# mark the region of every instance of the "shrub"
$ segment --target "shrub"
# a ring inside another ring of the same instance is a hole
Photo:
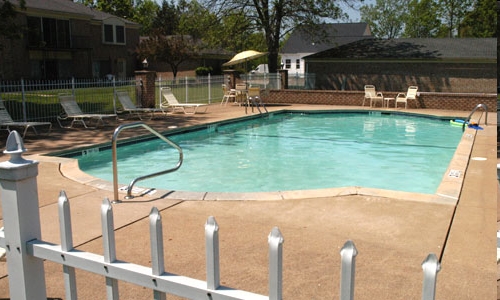
[[[210,73],[212,72],[212,67],[200,67],[196,68],[195,72],[197,76],[206,76]]]

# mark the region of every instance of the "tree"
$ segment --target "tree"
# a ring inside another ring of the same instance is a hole
[[[409,38],[430,38],[436,36],[441,23],[439,19],[437,3],[433,0],[411,0],[408,6],[408,13],[405,19],[404,33],[403,36]]]
[[[130,20],[133,20],[134,12],[133,1],[127,0],[77,0],[76,2],[82,3],[86,6],[91,7],[110,14]]]
[[[182,35],[176,35],[166,36],[159,32],[155,32],[154,34],[150,35],[148,39],[142,41],[139,45],[136,51],[141,60],[144,58],[152,59],[159,62],[166,62],[171,68],[175,79],[178,72],[178,68],[181,63],[194,58],[198,57],[199,49],[196,42],[191,37]]]
[[[17,14],[14,5],[8,0],[1,0],[0,5],[0,36],[9,39],[16,39],[21,37],[23,33],[23,28],[19,26],[16,21]],[[20,0],[20,5],[21,9],[25,9],[25,0]],[[0,43],[0,49],[3,47]]]
[[[152,0],[143,0],[137,2],[136,6],[134,9],[134,14],[132,18],[132,21],[136,22],[142,25],[141,31],[141,35],[149,35],[153,28],[154,22],[160,8],[158,4]]]
[[[184,0],[180,0],[179,3],[180,16],[178,28],[178,34],[182,34],[189,35],[195,40],[199,40],[206,36],[210,36],[210,32],[213,27],[218,25],[218,21],[216,16],[199,4],[196,0],[192,0],[188,2]]]
[[[444,29],[446,29],[441,31],[446,34],[447,37],[456,37],[461,32],[460,27],[466,14],[471,10],[472,0],[438,0],[439,13],[444,23]]]
[[[461,25],[460,37],[481,37],[485,38],[490,37],[497,37],[497,17],[496,2],[498,1],[492,0],[476,0],[473,6],[474,7],[472,11],[466,14]]]
[[[403,33],[405,21],[407,18],[407,9],[409,0],[377,0],[375,5],[365,5],[360,8],[361,21],[368,23],[373,35],[378,38],[385,38],[390,39],[399,37]]]
[[[211,10],[217,15],[219,20],[237,14],[243,14],[249,22],[247,30],[256,33],[263,33],[268,55],[269,72],[276,72],[278,67],[278,55],[281,38],[288,32],[300,26],[309,25],[314,25],[322,23],[326,20],[336,19],[343,15],[340,7],[336,4],[341,1],[321,0],[278,0],[274,1],[262,0],[255,0],[251,1],[243,0],[204,0],[205,7]],[[353,2],[362,0],[341,0],[344,2]],[[248,49],[238,49],[239,51]]]
[[[164,35],[172,35],[176,33],[179,25],[180,15],[180,10],[173,0],[169,3],[165,0],[163,0],[162,4],[156,16],[153,21],[152,27],[158,32],[162,33]]]

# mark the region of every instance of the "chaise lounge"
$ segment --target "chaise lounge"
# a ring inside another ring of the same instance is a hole
[[[74,95],[59,95],[59,101],[63,108],[64,112],[62,115],[57,117],[57,120],[61,128],[72,128],[75,123],[80,123],[86,128],[90,128],[85,121],[87,118],[89,125],[92,120],[96,120],[96,128],[100,123],[104,125],[104,121],[103,118],[113,118],[117,119],[117,114],[91,114],[83,113],[76,101]],[[66,127],[62,125],[61,120],[67,120],[71,118],[71,125]]]
[[[14,121],[9,113],[5,107],[3,101],[0,100],[0,130],[7,130],[10,134],[11,130],[10,127],[21,127],[24,129],[22,137],[24,138],[29,128],[32,128],[36,135],[38,133],[35,127],[40,126],[48,126],[49,128],[47,134],[50,134],[52,127],[52,123],[48,122],[18,122]]]
[[[161,109],[153,108],[140,108],[135,105],[132,101],[127,91],[116,91],[115,95],[121,104],[124,112],[129,112],[131,116],[132,115],[133,115],[137,116],[141,121],[144,114],[145,115],[149,115],[149,119],[153,119],[155,111],[156,112],[162,112],[162,110]]]
[[[161,89],[161,94],[162,100],[160,103],[160,107],[165,114],[170,108],[173,112],[180,111],[186,114],[195,114],[200,107],[205,109],[201,112],[206,112],[208,108],[208,104],[196,103],[179,103],[175,96],[172,92],[171,88],[167,87]]]

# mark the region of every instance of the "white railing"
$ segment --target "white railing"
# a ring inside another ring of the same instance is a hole
[[[79,105],[85,113],[112,113],[116,111],[113,100],[114,96],[114,92],[117,88],[130,90],[130,95],[135,97],[138,83],[134,78],[115,80],[89,79],[77,79],[74,78],[66,80],[54,80],[50,81],[32,80],[6,81],[0,81],[0,99],[15,121],[54,121],[63,111],[58,98],[60,94],[73,94]]]
[[[9,161],[0,163],[0,191],[4,228],[0,233],[0,247],[5,250],[11,299],[33,300],[46,298],[46,287],[43,261],[48,260],[62,265],[66,299],[77,299],[75,268],[101,275],[105,278],[107,299],[119,299],[119,281],[126,281],[150,289],[154,299],[165,299],[167,293],[191,299],[282,299],[283,236],[277,227],[273,228],[268,237],[269,251],[269,296],[262,295],[221,286],[219,268],[219,228],[215,218],[209,217],[205,225],[206,261],[206,281],[191,278],[166,272],[164,264],[162,221],[157,208],[152,208],[149,219],[151,266],[147,267],[123,261],[117,260],[112,205],[108,199],[104,199],[101,208],[102,233],[104,256],[75,249],[73,244],[70,203],[64,191],[60,193],[58,204],[61,246],[42,241],[36,178],[38,174],[38,162],[24,159],[22,155],[25,151],[21,136],[16,131],[12,131],[7,140],[5,153],[11,156]],[[354,298],[355,260],[358,253],[353,242],[347,241],[340,252],[341,263],[340,300],[350,300]],[[422,264],[424,272],[422,299],[434,299],[437,275],[441,266],[435,254],[430,254]]]
[[[70,94],[74,95],[79,105],[85,113],[96,113],[103,114],[116,112],[114,97],[114,92],[118,89],[127,91],[134,102],[141,97],[141,81],[135,78],[115,79],[108,80],[102,79],[78,79],[73,78],[65,80],[34,80],[0,81],[0,99],[15,121],[53,121],[63,112],[58,99],[58,94]],[[222,85],[228,83],[224,75],[209,76],[203,76],[176,78],[164,78],[160,77],[156,79],[156,103],[158,108],[161,100],[160,93],[160,87],[170,87],[180,102],[203,103],[213,103],[220,102],[223,97]],[[270,74],[265,74],[242,74],[239,79],[251,86],[257,86],[264,90],[281,89],[280,73]],[[291,74],[288,81],[289,87],[296,89],[310,89],[309,83],[315,80],[313,74]]]

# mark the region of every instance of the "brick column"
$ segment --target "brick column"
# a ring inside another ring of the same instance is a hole
[[[138,87],[138,93],[137,104],[142,107],[147,108],[152,108],[156,107],[156,99],[155,97],[156,93],[155,88],[156,72],[152,71],[140,70],[142,71],[136,71],[135,74],[136,81],[139,82]]]
[[[236,80],[238,73],[238,71],[234,70],[225,70],[223,71],[224,77],[224,84],[226,84],[230,89],[234,89],[236,84]]]
[[[282,69],[278,70],[279,73],[281,78],[281,89],[288,89],[288,70]]]

